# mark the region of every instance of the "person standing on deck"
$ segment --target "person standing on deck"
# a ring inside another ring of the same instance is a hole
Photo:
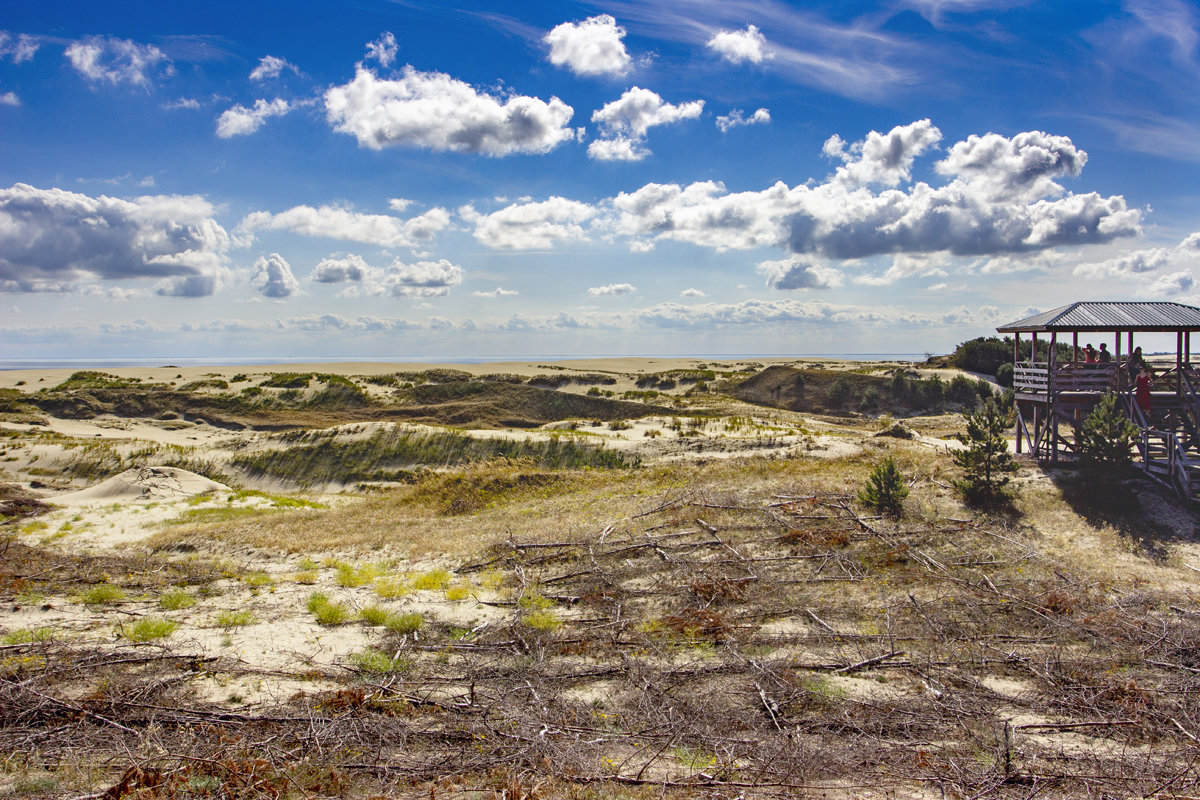
[[[1128,371],[1131,383],[1135,383],[1139,375],[1140,371],[1148,369],[1142,353],[1142,349],[1140,346],[1135,349],[1126,362],[1125,366]]]
[[[1143,362],[1134,380],[1135,388],[1135,399],[1144,414],[1148,414],[1150,410],[1150,386],[1152,377],[1146,364]]]
[[[1108,351],[1106,343],[1101,343],[1098,355],[1098,361],[1105,364],[1110,363],[1112,359],[1111,351]]]
[[[1097,352],[1091,343],[1087,343],[1085,349],[1085,364],[1093,364],[1097,363]]]

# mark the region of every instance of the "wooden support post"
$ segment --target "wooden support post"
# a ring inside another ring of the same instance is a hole
[[[1079,362],[1079,357],[1078,332],[1073,332],[1072,343],[1072,362]]]
[[[1058,459],[1058,415],[1056,411],[1058,400],[1056,392],[1057,346],[1057,332],[1051,332],[1048,355],[1047,368],[1047,398],[1048,402],[1047,413],[1047,422],[1052,463],[1056,463]]]
[[[1122,375],[1123,371],[1120,367],[1122,362],[1121,353],[1121,341],[1120,332],[1115,332],[1115,344],[1114,342],[1115,351],[1113,355],[1114,366],[1116,367],[1116,374],[1117,378],[1116,387],[1118,394],[1123,388]]]

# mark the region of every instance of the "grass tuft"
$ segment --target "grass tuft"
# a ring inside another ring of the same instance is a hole
[[[408,659],[400,657],[391,657],[381,651],[372,648],[364,651],[350,654],[349,661],[362,672],[376,674],[405,671],[410,665]]]
[[[434,569],[419,575],[413,578],[411,584],[412,588],[416,590],[442,590],[448,587],[451,581],[451,577],[450,573],[443,569]]]
[[[403,634],[409,634],[417,631],[423,626],[424,620],[420,614],[415,612],[410,612],[399,614],[389,614],[384,623],[384,627],[396,633]]]
[[[35,628],[25,628],[14,630],[0,638],[0,643],[7,645],[25,644],[49,641],[54,638],[56,632],[54,628],[47,626],[43,626]]]
[[[120,587],[107,583],[103,583],[92,587],[79,596],[80,601],[87,605],[105,605],[120,602],[126,598],[126,594]]]
[[[412,588],[408,580],[402,576],[384,576],[376,579],[374,583],[374,590],[381,598],[388,599],[397,599],[405,596],[410,592]]]
[[[169,591],[160,597],[159,602],[159,607],[164,610],[179,610],[190,607],[196,604],[197,600],[195,596],[185,590],[177,589]]]
[[[540,632],[551,632],[558,629],[563,625],[562,621],[555,612],[543,609],[531,611],[523,616],[521,620],[522,624],[531,629]]]
[[[340,624],[346,621],[349,617],[349,610],[344,604],[333,602],[323,592],[313,592],[307,602],[307,609],[315,618],[320,625],[329,626]]]
[[[237,627],[250,625],[257,621],[252,611],[246,610],[230,610],[219,612],[216,618],[217,625],[223,628]]]
[[[168,637],[178,629],[179,623],[166,619],[146,617],[133,623],[122,626],[121,632],[124,637],[135,642],[145,642]]]

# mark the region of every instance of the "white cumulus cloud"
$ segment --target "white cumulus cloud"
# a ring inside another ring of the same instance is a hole
[[[258,99],[252,109],[238,104],[223,112],[218,119],[216,131],[219,138],[227,139],[239,135],[247,135],[255,132],[270,118],[287,114],[291,108],[285,99],[277,98],[269,103],[263,99]]]
[[[125,83],[141,86],[149,86],[149,71],[161,64],[168,74],[171,70],[171,62],[163,52],[157,47],[117,38],[93,36],[71,43],[65,50],[65,57],[79,73],[91,81],[110,83],[114,85]]]
[[[672,105],[655,92],[635,86],[624,92],[620,98],[607,104],[593,113],[591,119],[601,127],[602,138],[589,145],[589,156],[602,160],[639,160],[650,153],[640,146],[649,129],[653,127],[699,117],[703,111],[705,100],[698,100]]]
[[[1197,283],[1191,271],[1184,270],[1161,276],[1139,292],[1140,296],[1155,298],[1174,298],[1191,292]]]
[[[119,280],[124,279],[167,278],[177,290],[169,293],[198,295],[215,291],[228,272],[225,262],[231,238],[213,217],[215,208],[202,197],[174,195],[145,196],[127,200],[103,196],[97,197],[56,189],[40,189],[20,182],[8,189],[0,189],[0,285],[10,291],[35,291],[41,286],[85,279]]]
[[[911,169],[914,159],[939,141],[942,135],[938,128],[926,119],[903,126],[897,126],[886,134],[872,131],[862,140],[847,147],[836,133],[826,141],[823,150],[828,157],[841,159],[845,164],[836,171],[836,180],[850,188],[878,184],[894,186],[911,179]]]
[[[681,291],[680,296],[686,298],[696,298],[705,297],[706,293],[701,290],[693,288],[688,288]]]
[[[394,36],[391,32],[384,32],[378,40],[368,43],[365,59],[377,61],[382,67],[387,68],[394,62],[398,53],[398,45]]]
[[[759,108],[749,117],[745,117],[743,111],[735,108],[727,115],[717,116],[716,125],[723,134],[732,128],[736,127],[770,123],[770,114],[767,108]]]
[[[459,211],[465,220],[474,224],[474,237],[489,247],[501,249],[546,249],[558,243],[586,239],[584,224],[597,214],[596,209],[584,203],[553,196],[544,201],[516,203],[489,214],[480,214],[468,205]]]
[[[1061,193],[1061,188],[1055,182],[1056,178],[1078,176],[1087,162],[1087,153],[1075,147],[1068,137],[1051,135],[1038,131],[1019,133],[1011,139],[992,133],[981,136],[973,135],[951,147],[946,158],[934,166],[940,174],[957,177],[983,188],[992,196],[1040,197]]]
[[[11,90],[0,95],[0,105],[17,106],[21,105],[19,97]]]
[[[566,22],[559,25],[545,35],[544,41],[550,48],[549,58],[552,64],[563,66],[580,75],[622,75],[630,68],[631,60],[623,41],[626,32],[611,15],[602,14],[579,23]]]
[[[766,285],[770,288],[781,290],[814,289],[830,289],[842,285],[841,273],[837,270],[820,264],[811,259],[803,257],[794,257],[787,259],[760,262],[757,267],[757,271],[766,276]]]
[[[315,208],[311,206],[301,205],[276,214],[261,211],[248,214],[238,226],[238,233],[252,234],[256,230],[286,230],[302,235],[373,244],[385,247],[412,247],[428,241],[450,224],[450,214],[443,209],[434,208],[410,219],[402,219],[394,216],[362,213],[346,208],[326,205]]]
[[[636,291],[636,287],[627,283],[617,283],[596,287],[592,287],[587,290],[589,295],[594,297],[619,296],[631,294]]]
[[[442,73],[418,71],[407,65],[395,79],[381,79],[369,70],[359,68],[353,81],[329,89],[325,94],[327,121],[339,132],[355,136],[361,146],[377,150],[393,146],[423,147],[432,150],[503,156],[515,153],[544,153],[577,136],[567,125],[573,115],[573,108],[554,96],[549,101],[518,95],[502,99],[480,92],[467,84]]]
[[[826,149],[846,162],[825,182],[788,186],[781,182],[760,191],[729,193],[721,183],[707,181],[684,185],[650,183],[633,192],[619,194],[605,204],[612,217],[604,222],[614,235],[628,237],[641,249],[654,240],[677,240],[721,250],[776,246],[792,252],[842,260],[887,254],[944,252],[955,255],[994,256],[1020,253],[1031,254],[1061,246],[1103,243],[1140,233],[1141,211],[1128,208],[1122,195],[1104,197],[1096,193],[1069,194],[1055,180],[1034,180],[1044,196],[998,192],[995,187],[1008,181],[1008,165],[1003,162],[936,187],[910,178],[914,158],[936,143],[941,134],[925,120],[883,134],[874,132],[848,150],[840,138],[827,144]]]
[[[326,258],[321,260],[312,271],[309,276],[313,281],[325,283],[356,282],[361,282],[367,279],[372,273],[373,268],[368,265],[362,257],[355,254],[351,254],[343,258]]]
[[[479,290],[473,292],[473,296],[490,298],[516,296],[520,293],[516,292],[518,291],[506,289],[502,287],[497,287],[496,289],[487,291]]]
[[[250,282],[264,297],[279,299],[286,298],[296,294],[299,289],[299,283],[294,276],[288,263],[279,253],[272,253],[268,256],[258,258],[253,265],[253,274]]]
[[[601,161],[639,161],[650,155],[650,151],[638,140],[622,137],[617,137],[610,139],[596,139],[589,143],[587,153],[590,158]]]
[[[393,296],[412,298],[442,296],[448,294],[451,288],[461,283],[463,278],[463,269],[443,258],[435,262],[423,261],[412,264],[407,264],[397,261],[387,268],[383,277],[383,284]]]
[[[261,58],[259,63],[251,72],[249,76],[251,80],[261,81],[278,77],[286,69],[299,75],[299,69],[294,65],[284,59],[274,56],[268,55]]]
[[[396,297],[419,298],[441,296],[449,293],[450,289],[463,281],[463,268],[444,259],[436,261],[421,261],[411,264],[397,260],[385,267],[371,266],[359,256],[351,254],[347,257],[322,259],[309,276],[313,281],[323,283],[352,283],[351,287],[344,291],[343,295],[392,296]]]
[[[732,63],[741,63],[745,62],[760,63],[765,59],[770,59],[772,55],[767,48],[767,42],[765,37],[755,25],[748,25],[746,29],[733,31],[723,30],[712,36],[707,43],[708,47],[718,53],[726,60]]]

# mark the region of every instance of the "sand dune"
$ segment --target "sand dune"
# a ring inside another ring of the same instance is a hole
[[[59,505],[78,506],[119,502],[169,500],[192,496],[209,491],[229,491],[229,487],[187,470],[173,467],[144,467],[128,470],[89,488],[51,498],[52,502]]]

